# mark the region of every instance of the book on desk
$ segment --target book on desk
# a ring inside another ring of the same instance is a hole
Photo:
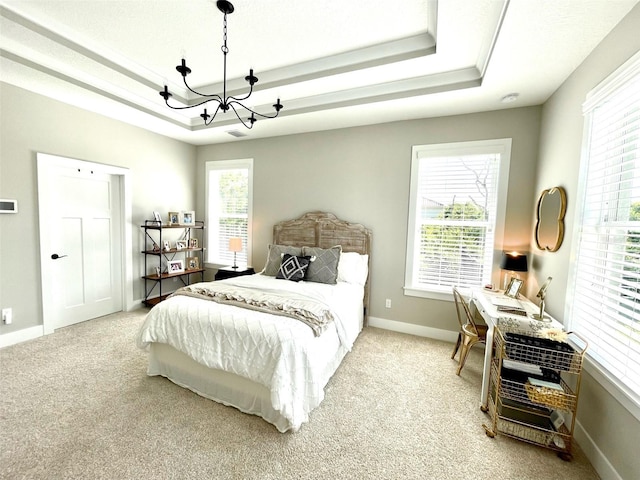
[[[500,312],[513,315],[523,316],[527,316],[527,313],[525,309],[520,307],[516,307],[503,305],[498,305],[497,308],[498,312]]]

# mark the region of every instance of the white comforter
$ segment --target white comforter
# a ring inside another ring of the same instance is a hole
[[[206,366],[241,375],[270,389],[272,406],[289,420],[294,431],[308,419],[308,415],[324,398],[324,387],[345,354],[349,351],[362,327],[362,308],[363,290],[361,286],[339,282],[336,286],[302,281],[297,283],[258,274],[225,280],[222,282],[269,291],[273,289],[288,291],[297,295],[308,295],[327,304],[332,310],[334,321],[322,335],[315,337],[310,327],[295,319],[186,296],[173,296],[154,307],[148,315],[139,333],[137,341],[139,347],[144,348],[152,342],[166,343]]]

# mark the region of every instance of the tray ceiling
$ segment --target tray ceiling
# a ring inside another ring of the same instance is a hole
[[[193,72],[188,81],[207,93],[222,93],[222,17],[213,0],[53,0],[33,1],[0,0],[0,80],[193,144],[203,144],[233,141],[230,132],[240,132],[247,139],[344,127],[542,104],[639,0],[439,0],[362,0],[354,3],[334,0],[233,0],[235,12],[228,15],[228,89],[239,94],[247,90],[244,77],[252,67],[259,80],[247,104],[268,114],[277,96],[285,106],[277,120],[259,120],[252,130],[245,130],[232,113],[220,114],[210,128],[202,126],[201,108],[177,112],[166,107],[158,92],[166,82],[171,92],[186,104],[192,100],[175,67],[184,55]],[[501,98],[510,93],[519,93],[517,102],[501,103]]]

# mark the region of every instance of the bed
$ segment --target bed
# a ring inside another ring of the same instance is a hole
[[[161,376],[200,395],[249,414],[258,415],[282,432],[296,431],[309,420],[309,414],[324,400],[324,388],[352,346],[366,322],[369,302],[369,269],[371,242],[371,231],[362,225],[341,220],[331,213],[310,212],[297,219],[277,223],[273,229],[273,242],[269,246],[267,262],[260,273],[212,282],[202,282],[184,287],[150,310],[138,334],[137,345],[149,352],[148,376]],[[298,282],[302,271],[304,279]]]

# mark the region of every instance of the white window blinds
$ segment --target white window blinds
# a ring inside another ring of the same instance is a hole
[[[234,260],[234,253],[229,250],[229,239],[236,237],[242,238],[243,251],[237,253],[236,259],[238,264],[248,264],[251,241],[250,235],[251,215],[251,192],[252,160],[231,161],[207,162],[207,225],[208,237],[207,248],[207,262],[219,265],[232,265]]]
[[[582,207],[578,214],[579,235],[574,275],[570,284],[573,285],[569,317],[572,329],[586,337],[589,342],[588,355],[622,384],[623,389],[640,400],[640,132],[640,56],[636,55],[635,66],[625,68],[593,93],[585,104],[586,126],[582,192],[578,202]]]
[[[498,194],[498,181],[504,146],[479,142],[466,142],[462,144],[449,144],[445,149],[431,148],[436,146],[415,147],[412,169],[411,209],[410,213],[406,287],[437,292],[451,292],[451,286],[467,287],[478,286],[491,282]]]

